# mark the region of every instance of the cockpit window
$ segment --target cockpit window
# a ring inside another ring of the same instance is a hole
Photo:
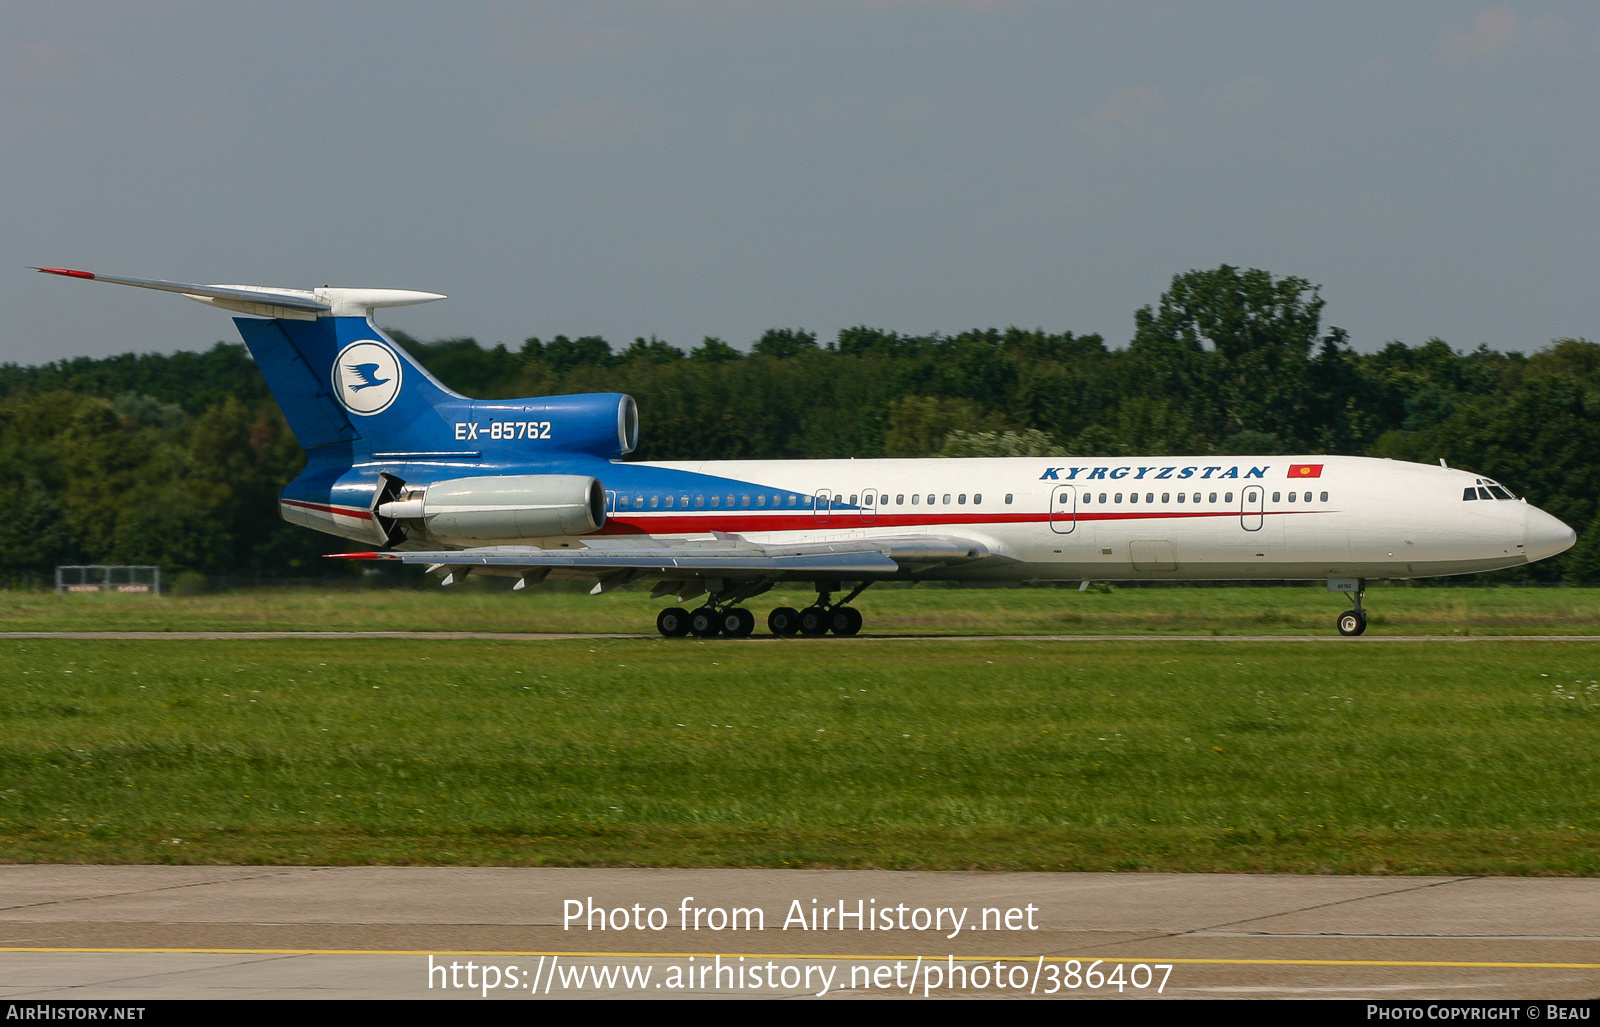
[[[1478,499],[1487,500],[1516,500],[1517,497],[1504,487],[1486,479],[1477,479],[1475,487],[1467,487],[1463,489],[1463,501],[1470,501]]]

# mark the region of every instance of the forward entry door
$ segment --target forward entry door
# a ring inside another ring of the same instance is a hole
[[[1263,527],[1264,513],[1264,487],[1257,485],[1246,485],[1241,493],[1241,527],[1247,531],[1258,531]]]
[[[1070,534],[1076,529],[1076,487],[1069,485],[1059,485],[1052,488],[1050,503],[1050,526],[1055,533]]]

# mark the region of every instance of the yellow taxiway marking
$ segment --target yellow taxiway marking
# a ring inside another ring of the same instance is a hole
[[[540,957],[630,959],[700,959],[827,960],[885,961],[896,960],[937,960],[938,956],[725,953],[611,952],[478,950],[401,950],[278,948],[158,948],[82,947],[0,947],[0,953],[23,953],[194,954],[392,956]],[[1027,956],[946,956],[958,962],[1081,962],[1210,965],[1467,968],[1569,969],[1600,970],[1600,963],[1473,961],[1289,959],[1160,957]]]

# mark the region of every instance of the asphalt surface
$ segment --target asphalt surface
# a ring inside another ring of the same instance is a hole
[[[1585,879],[646,869],[87,866],[0,866],[0,999],[133,1000],[167,998],[487,998],[900,996],[1126,998],[1579,999],[1600,995],[1600,881]],[[840,903],[878,930],[836,919]],[[727,927],[732,909],[762,910],[755,930],[751,913]]]

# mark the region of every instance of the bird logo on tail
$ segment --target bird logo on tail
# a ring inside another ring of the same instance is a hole
[[[386,384],[393,379],[376,377],[380,371],[380,365],[376,363],[363,363],[352,365],[345,365],[345,369],[360,380],[355,383],[347,383],[347,387],[353,392]]]
[[[364,416],[380,413],[391,405],[399,394],[403,377],[403,365],[395,352],[382,342],[370,339],[352,342],[338,354],[333,366],[333,383],[340,402],[348,412]]]

